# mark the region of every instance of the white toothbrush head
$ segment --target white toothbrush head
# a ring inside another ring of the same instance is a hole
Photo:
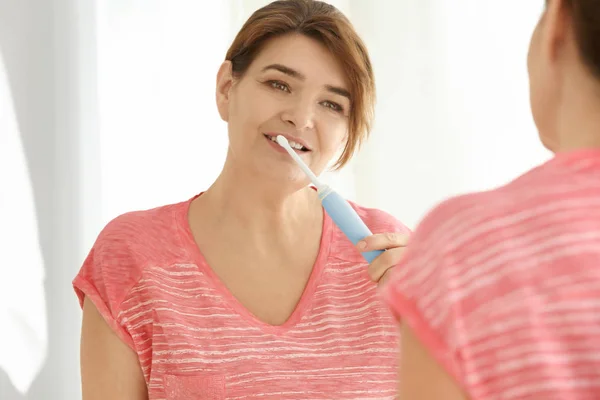
[[[324,186],[318,179],[314,173],[313,173],[296,152],[289,144],[288,140],[282,135],[278,135],[276,138],[277,143],[287,151],[288,153],[296,162],[303,171],[315,186],[316,186],[317,190],[324,188]]]
[[[277,143],[281,146],[287,149],[287,147],[291,147],[289,145],[289,143],[285,137],[281,135],[278,135],[276,138]]]

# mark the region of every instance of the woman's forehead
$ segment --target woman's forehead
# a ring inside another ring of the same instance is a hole
[[[316,40],[302,35],[287,35],[269,40],[258,54],[252,65],[256,73],[261,73],[271,70],[280,70],[286,69],[296,78],[309,81],[322,81],[324,85],[329,85],[348,89],[345,75],[340,62],[323,44]],[[284,68],[268,68],[271,66],[280,66]]]

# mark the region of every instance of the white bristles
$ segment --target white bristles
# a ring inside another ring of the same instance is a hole
[[[276,138],[278,144],[284,148],[296,162],[303,171],[311,181],[315,185],[317,189],[320,189],[323,185],[316,176],[303,161],[299,155],[296,152],[289,144],[288,140],[284,137],[282,135],[278,135]]]

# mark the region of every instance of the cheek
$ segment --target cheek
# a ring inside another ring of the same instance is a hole
[[[542,143],[550,150],[552,150],[551,145],[556,139],[557,116],[559,107],[560,97],[560,86],[555,76],[547,69],[541,67],[533,70],[530,74],[530,99],[532,116],[538,131]]]
[[[347,128],[332,124],[334,125],[329,125],[328,130],[321,128],[319,131],[319,152],[317,158],[312,160],[311,166],[315,171],[320,172],[327,168],[331,167],[336,160],[341,156],[347,137]]]
[[[543,114],[544,104],[544,86],[539,83],[543,77],[538,61],[536,51],[537,27],[532,36],[527,57],[527,67],[529,82],[529,87],[530,105],[533,117],[536,124],[539,128]]]
[[[346,143],[347,133],[347,129],[336,126],[332,126],[327,130],[320,130],[320,151],[323,157],[329,159],[337,155],[341,150]]]
[[[251,134],[258,132],[262,124],[271,117],[273,110],[272,98],[263,94],[260,90],[252,93],[247,93],[240,89],[231,103],[230,110],[230,127],[235,130],[236,134],[243,135],[245,139],[251,140],[255,135]]]
[[[532,115],[538,129],[540,129],[545,125],[544,121],[547,114],[548,102],[548,87],[542,84],[543,78],[539,72],[541,71],[534,71],[529,74],[530,103]]]
[[[533,118],[537,128],[541,136],[547,136],[552,134],[552,127],[554,123],[554,118],[558,93],[558,85],[553,74],[551,67],[544,62],[544,58],[540,48],[540,23],[533,32],[527,57],[527,68],[529,79],[529,85],[530,105]]]

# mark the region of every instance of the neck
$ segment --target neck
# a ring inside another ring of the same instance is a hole
[[[564,152],[583,149],[600,148],[600,94],[599,85],[595,82],[595,79],[578,74],[581,81],[568,86],[571,89],[565,89],[565,98],[564,105],[558,125],[559,152]],[[573,80],[577,79],[577,75],[573,74]]]
[[[295,241],[308,231],[321,228],[322,220],[322,210],[316,192],[308,187],[292,187],[293,182],[268,182],[268,178],[245,171],[226,161],[222,172],[212,186],[201,196],[197,199],[204,220],[212,221],[213,229],[235,240],[240,235],[251,245],[262,247],[284,242]]]

